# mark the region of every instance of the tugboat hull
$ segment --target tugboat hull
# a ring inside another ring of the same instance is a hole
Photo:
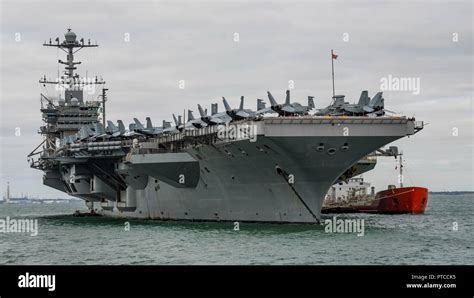
[[[421,187],[403,187],[401,188],[389,189],[381,191],[376,194],[376,201],[378,201],[377,212],[380,213],[396,214],[403,213],[420,214],[424,213],[428,200],[428,189]]]
[[[428,189],[421,187],[402,187],[400,188],[394,188],[381,191],[377,193],[373,202],[371,205],[363,206],[351,206],[355,212],[388,214],[420,214],[424,213],[428,200]]]

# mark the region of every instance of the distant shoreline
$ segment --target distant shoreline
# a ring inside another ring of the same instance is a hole
[[[435,192],[429,191],[429,194],[436,194],[453,195],[459,195],[474,194],[474,191],[437,191]]]

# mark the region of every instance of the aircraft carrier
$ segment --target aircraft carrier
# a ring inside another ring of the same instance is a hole
[[[105,82],[99,78],[89,79],[80,77],[75,71],[80,62],[74,61],[74,54],[81,49],[98,46],[82,39],[78,40],[75,33],[68,29],[62,42],[59,38],[45,42],[44,46],[57,48],[66,52],[67,61],[57,61],[65,66],[64,75],[54,80],[42,77],[39,82],[44,85],[53,84],[61,88],[60,96],[55,98],[40,94],[43,125],[39,132],[45,139],[28,156],[31,167],[44,171],[43,184],[84,200],[91,210],[107,216],[127,218],[143,218],[169,220],[233,221],[311,223],[319,222],[323,200],[329,188],[335,183],[373,169],[375,161],[365,157],[381,147],[403,137],[412,135],[423,128],[423,123],[403,116],[389,116],[385,113],[384,100],[380,91],[371,99],[364,90],[358,104],[350,104],[344,101],[344,96],[334,96],[332,105],[324,109],[315,110],[313,97],[309,96],[307,107],[291,101],[290,91],[286,91],[286,100],[281,104],[267,91],[270,106],[266,107],[263,99],[257,99],[257,111],[245,109],[243,96],[239,108],[234,108],[223,98],[225,111],[219,113],[217,104],[212,104],[210,114],[199,105],[200,117],[194,118],[192,111],[177,117],[173,115],[174,123],[163,121],[162,127],[154,127],[149,117],[144,125],[137,119],[126,128],[122,121],[106,121],[106,109],[107,89],[103,88],[99,98],[87,101],[84,96],[85,88],[102,86]]]

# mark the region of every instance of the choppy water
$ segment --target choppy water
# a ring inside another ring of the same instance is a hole
[[[474,236],[473,229],[474,199],[472,195],[447,196],[443,195],[431,195],[425,215],[407,215],[341,214],[338,218],[365,218],[365,234],[362,238],[352,234],[327,234],[323,226],[287,224],[240,224],[240,231],[234,231],[233,223],[164,222],[140,220],[130,220],[130,231],[125,231],[125,220],[101,218],[78,218],[71,215],[75,209],[84,209],[83,203],[0,205],[0,219],[11,218],[38,218],[38,235],[0,233],[0,264],[285,264],[470,264],[474,264]],[[458,222],[458,231],[453,231],[453,222]],[[323,219],[332,218],[332,215],[324,215]]]

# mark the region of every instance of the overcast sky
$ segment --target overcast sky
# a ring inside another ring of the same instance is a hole
[[[266,91],[270,89],[277,100],[282,101],[290,80],[294,81],[293,99],[305,103],[308,95],[315,95],[317,108],[328,105],[332,94],[330,49],[339,55],[335,63],[336,93],[345,94],[348,101],[357,101],[362,90],[369,90],[370,97],[380,90],[382,77],[420,78],[420,95],[411,91],[384,91],[386,108],[429,123],[423,131],[412,137],[395,142],[406,155],[406,184],[424,186],[434,190],[473,190],[473,28],[472,1],[303,1],[233,1],[223,4],[216,1],[23,1],[1,0],[1,65],[0,190],[4,193],[7,181],[11,182],[13,195],[23,192],[42,197],[66,197],[62,193],[42,185],[42,172],[29,168],[25,156],[42,141],[36,130],[42,125],[39,100],[41,92],[53,97],[56,91],[50,86],[46,91],[37,81],[43,75],[54,78],[58,72],[57,59],[65,60],[64,53],[53,48],[41,47],[43,41],[63,35],[69,25],[78,36],[99,42],[99,49],[82,49],[76,57],[84,63],[78,66],[78,73],[103,76],[109,89],[108,119],[122,119],[129,124],[134,116],[143,119],[149,115],[158,127],[163,119],[171,120],[171,112],[180,113],[187,107],[197,112],[196,104],[209,105],[224,96],[236,107],[242,94],[246,99],[246,107],[255,109],[257,98],[266,98]],[[376,169],[363,176],[379,189],[397,181],[394,158],[380,159]],[[185,80],[185,89],[179,89],[179,80]],[[21,128],[21,136],[15,136],[15,127]],[[239,42],[233,41],[238,32]],[[456,127],[458,136],[452,135]]]

